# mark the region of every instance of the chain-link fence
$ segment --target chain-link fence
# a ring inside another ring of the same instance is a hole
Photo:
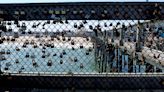
[[[0,82],[0,87],[7,87],[11,88],[15,87],[36,88],[58,88],[65,89],[63,88],[74,90],[77,88],[110,89],[146,89],[163,89],[164,59],[164,11],[163,7],[164,3],[110,3],[102,3],[71,3],[37,4],[1,4],[0,7]]]
[[[124,5],[112,3],[110,4],[101,3],[97,4],[92,3],[86,4],[83,3],[73,4],[68,3],[67,5],[61,4],[43,4],[7,5],[0,5],[0,16],[1,20],[0,27],[0,62],[1,74],[27,74],[60,75],[62,74],[67,75],[76,75],[85,74],[89,75],[118,74],[147,74],[152,73],[159,74],[163,74],[164,70],[164,27],[162,18],[164,13],[163,8],[163,4],[153,3],[142,5],[132,3],[128,3]]]

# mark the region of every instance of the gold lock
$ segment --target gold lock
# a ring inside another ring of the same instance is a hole
[[[53,14],[55,12],[53,10],[49,10],[49,14]]]
[[[25,15],[25,12],[23,11],[20,12],[21,15]]]
[[[67,11],[63,10],[62,9],[61,14],[66,14],[66,12]]]
[[[60,14],[60,11],[56,10],[55,13],[56,14]]]
[[[15,15],[19,15],[19,11],[15,11],[14,13]]]

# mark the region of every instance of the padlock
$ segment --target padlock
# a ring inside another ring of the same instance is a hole
[[[66,55],[66,51],[64,49],[62,53],[64,54],[62,55]]]
[[[51,23],[50,20],[47,20],[47,24],[50,24]]]
[[[8,59],[4,56],[2,56],[1,58],[0,56],[0,60],[3,60],[1,61],[6,60]]]
[[[6,54],[11,54],[10,50],[7,50]]]
[[[89,29],[92,30],[93,30],[93,26],[91,25],[89,25]]]
[[[15,40],[14,36],[13,38],[12,36],[11,41],[13,41],[14,43]]]
[[[71,41],[71,37],[68,37],[68,41]]]
[[[80,45],[81,50],[83,47],[83,45]]]
[[[19,62],[18,58],[17,60],[16,58],[15,63],[18,64]]]
[[[88,22],[85,20],[83,20],[83,23],[86,24]]]
[[[38,47],[36,43],[35,45],[34,43],[33,48],[37,48]]]
[[[76,56],[74,59],[74,62],[77,62],[78,60]]]
[[[90,46],[88,50],[90,53],[92,50],[92,48]]]
[[[54,44],[52,42],[51,47],[52,48],[54,48]]]
[[[7,67],[5,67],[4,70],[9,70],[9,68]]]
[[[21,69],[22,70],[26,69],[22,66]]]
[[[0,52],[0,54],[5,54],[5,49],[2,49]]]
[[[42,58],[45,58],[45,55],[42,55]]]
[[[81,28],[85,26],[81,23],[80,26]]]
[[[48,66],[52,66],[52,60],[48,60],[47,65]]]
[[[11,25],[11,22],[8,22],[7,25]]]
[[[12,32],[12,30],[11,25],[8,30],[8,32]]]
[[[96,11],[92,9],[91,12],[92,16],[93,15],[97,12]]]
[[[104,27],[107,27],[107,25],[108,24],[104,23]]]
[[[82,63],[81,62],[80,67],[82,69],[84,67]]]
[[[18,25],[19,24],[18,20],[14,20],[14,24]]]
[[[14,32],[14,38],[19,38],[19,36],[18,32]]]
[[[60,64],[63,64],[63,60],[60,60]]]
[[[34,67],[37,67],[38,66],[34,59],[32,61]]]
[[[36,28],[36,23],[33,23],[32,28]]]
[[[63,58],[63,54],[60,54],[60,58]]]
[[[29,29],[28,34],[32,34],[31,29],[30,31]]]
[[[22,47],[26,48],[27,47],[25,43],[24,43]]]
[[[20,48],[18,47],[16,47],[16,51],[20,51]]]
[[[78,27],[76,23],[74,24],[74,28],[77,28]]]
[[[25,23],[22,23],[22,26],[21,26],[23,30],[26,30],[27,27]]]
[[[113,24],[111,22],[109,26],[113,26]]]
[[[25,57],[28,58],[29,58],[30,54],[29,56],[29,53],[26,53]]]
[[[87,50],[86,55],[89,55],[89,52]]]
[[[74,46],[73,48],[72,46],[72,50],[75,50]]]
[[[52,55],[54,56],[58,55],[56,54],[56,53]]]
[[[71,45],[74,45],[75,44],[73,40],[71,41]]]
[[[65,20],[65,23],[68,24],[69,23],[68,20]]]

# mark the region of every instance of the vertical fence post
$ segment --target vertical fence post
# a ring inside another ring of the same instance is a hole
[[[125,25],[123,23],[121,31],[121,33],[120,37],[121,35],[120,40],[120,46],[123,46],[123,42],[125,39],[124,40],[125,30]]]
[[[136,38],[137,36],[136,48],[136,52],[141,52],[142,46],[141,41],[142,43],[142,35],[143,27],[140,23],[139,21],[138,23],[137,34]]]

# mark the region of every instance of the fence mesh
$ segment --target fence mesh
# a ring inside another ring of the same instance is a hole
[[[0,26],[0,66],[1,74],[38,74],[59,75],[63,74],[65,75],[69,74],[73,75],[80,74],[99,74],[97,75],[106,74],[111,74],[115,73],[120,74],[128,74],[132,73],[141,74],[154,73],[158,74],[163,74],[164,68],[164,27],[162,18],[164,13],[163,9],[163,5],[158,3],[152,3],[143,5],[135,4],[127,4],[123,5],[115,3],[109,4],[110,3],[90,4],[72,4],[68,3],[67,5],[61,4],[49,4],[17,5],[0,5],[0,19],[1,17]]]
[[[163,3],[109,3],[66,3],[32,4],[0,4],[0,82],[1,80],[0,86],[3,87],[15,88],[19,87],[32,88],[59,88],[63,89],[65,88],[73,91],[77,88],[110,89],[163,89],[164,71],[164,14]]]

